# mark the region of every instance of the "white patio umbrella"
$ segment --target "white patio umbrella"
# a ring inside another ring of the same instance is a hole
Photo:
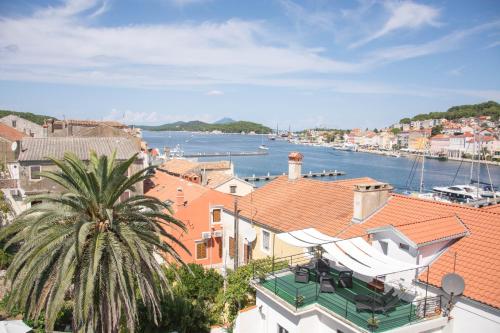
[[[24,333],[29,332],[33,329],[27,325],[21,320],[13,320],[9,321],[0,321],[0,333]]]

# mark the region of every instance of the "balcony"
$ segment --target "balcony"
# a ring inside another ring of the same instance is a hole
[[[339,271],[330,267],[329,274],[335,282],[335,292],[331,293],[321,292],[318,280],[318,273],[311,270],[309,274],[309,282],[305,283],[295,282],[295,275],[291,268],[290,263],[296,264],[300,261],[307,260],[290,257],[277,259],[272,266],[271,273],[264,275],[259,273],[259,267],[255,267],[256,277],[260,275],[260,279],[254,279],[254,285],[268,294],[270,293],[289,304],[292,311],[299,312],[316,304],[336,316],[348,321],[363,330],[374,332],[382,332],[408,325],[439,317],[442,309],[442,301],[441,296],[429,297],[414,300],[410,302],[401,299],[387,312],[365,310],[357,311],[355,296],[360,295],[378,297],[382,295],[369,288],[368,283],[353,277],[353,288],[340,288],[337,284],[339,280]]]

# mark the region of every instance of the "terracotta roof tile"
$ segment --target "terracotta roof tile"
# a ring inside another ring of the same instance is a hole
[[[18,141],[22,139],[22,138],[26,136],[25,134],[13,128],[2,123],[0,123],[0,137],[6,139],[10,141]]]

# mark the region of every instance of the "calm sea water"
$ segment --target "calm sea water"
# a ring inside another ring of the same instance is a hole
[[[287,156],[290,151],[300,151],[304,156],[302,171],[305,173],[310,171],[315,172],[326,170],[339,170],[347,172],[345,176],[321,178],[323,180],[329,180],[362,177],[368,176],[383,182],[389,182],[399,190],[411,189],[418,190],[420,179],[420,159],[415,162],[415,157],[401,158],[388,157],[365,153],[337,151],[330,148],[296,145],[280,140],[272,141],[257,135],[220,135],[184,132],[157,132],[143,131],[143,137],[148,143],[150,147],[161,149],[165,146],[174,147],[179,144],[185,153],[206,152],[216,152],[257,151],[259,146],[263,141],[269,148],[269,154],[264,156],[238,157],[232,157],[237,175],[242,176],[273,174],[281,174],[288,171]],[[470,176],[470,164],[465,162],[449,161],[444,162],[436,160],[427,159],[425,163],[424,186],[428,191],[434,186],[450,186],[455,178],[455,184],[465,184],[469,182]],[[489,173],[494,185],[500,185],[500,167],[489,165]],[[481,181],[489,182],[488,169],[482,164],[480,171]],[[203,160],[215,160],[221,158],[204,158]],[[412,177],[411,173],[412,167],[416,171]],[[263,185],[263,182],[256,182],[257,186]],[[478,179],[474,170],[474,179]]]

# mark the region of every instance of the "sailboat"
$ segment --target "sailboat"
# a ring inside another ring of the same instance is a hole
[[[264,135],[262,132],[261,137],[261,146],[260,144],[259,149],[264,150],[269,150],[269,148],[265,145],[263,141],[264,139]]]

